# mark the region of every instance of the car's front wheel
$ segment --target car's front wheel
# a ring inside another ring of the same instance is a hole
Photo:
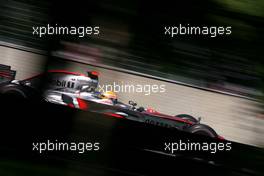
[[[196,123],[200,122],[197,120],[197,119],[190,115],[186,114],[178,114],[180,115],[175,115],[175,117],[178,117],[184,120],[186,120]]]
[[[187,131],[191,133],[200,135],[207,136],[214,138],[217,138],[218,136],[216,132],[210,127],[208,125],[202,124],[196,124],[192,126],[187,130]]]

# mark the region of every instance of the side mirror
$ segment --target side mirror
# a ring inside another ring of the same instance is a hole
[[[140,112],[146,111],[145,110],[145,108],[144,107],[140,107],[136,110]]]
[[[198,117],[197,121],[198,119],[198,123],[200,123],[201,119],[201,117]]]
[[[133,106],[137,106],[137,102],[136,104],[135,102],[130,100],[128,103]]]

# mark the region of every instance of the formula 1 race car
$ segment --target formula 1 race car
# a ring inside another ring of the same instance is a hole
[[[200,120],[186,114],[181,114],[174,116],[172,116],[160,113],[150,108],[145,108],[141,107],[137,108],[137,104],[135,102],[131,101],[127,104],[117,101],[117,97],[107,98],[102,97],[104,94],[96,91],[98,86],[98,73],[93,71],[87,72],[87,75],[74,72],[70,72],[61,70],[51,70],[44,73],[21,81],[15,80],[8,81],[0,84],[0,93],[10,95],[31,99],[34,98],[41,98],[48,102],[64,105],[74,108],[105,114],[113,117],[126,119],[150,124],[170,128],[174,128],[180,130],[212,137],[215,138],[221,138],[212,128],[204,124],[200,124]]]
[[[200,123],[201,118],[197,119],[190,115],[186,114],[180,114],[173,116],[160,113],[151,108],[137,107],[137,103],[133,102],[134,101],[129,101],[129,105],[120,102],[116,102],[112,105],[100,103],[97,101],[90,99],[82,99],[77,97],[73,97],[65,94],[62,95],[62,99],[68,106],[88,111],[100,113],[116,118],[126,119],[141,122],[163,127],[170,128],[174,128],[178,130],[184,131],[195,134],[203,135],[222,140],[224,138],[218,135],[210,126]]]

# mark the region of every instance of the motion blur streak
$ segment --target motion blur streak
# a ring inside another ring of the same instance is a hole
[[[39,73],[47,69],[63,69],[84,73],[88,69],[98,71],[100,75],[100,84],[109,84],[113,82],[164,84],[166,85],[166,94],[157,94],[147,97],[140,94],[119,94],[119,99],[125,102],[132,99],[144,106],[151,106],[162,112],[170,114],[187,113],[201,117],[227,139],[262,147],[264,146],[264,113],[263,109],[264,93],[264,62],[263,57],[264,25],[264,1],[260,0],[255,1],[219,0],[208,0],[201,2],[194,0],[188,0],[173,6],[169,1],[155,2],[150,3],[139,1],[124,2],[120,0],[113,2],[104,0],[100,1],[87,1],[77,0],[73,2],[64,2],[63,6],[59,1],[50,1],[1,0],[0,9],[0,16],[2,20],[0,26],[0,64],[8,65],[17,71],[16,79],[23,79]],[[232,26],[232,35],[212,38],[204,36],[179,36],[175,39],[164,36],[164,25],[178,25],[179,23],[184,24],[215,26]],[[100,35],[96,36],[92,35],[82,39],[71,36],[49,36],[40,38],[32,35],[32,26],[42,26],[48,24],[57,24],[65,26],[100,26]],[[239,95],[247,98],[217,93],[139,76],[135,73],[142,73],[185,83],[191,85]],[[60,53],[61,59],[55,59],[51,56],[53,52]],[[101,64],[116,68],[113,70],[95,66]],[[121,72],[117,69],[133,71],[135,75]]]

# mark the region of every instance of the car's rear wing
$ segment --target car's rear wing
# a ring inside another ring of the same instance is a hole
[[[0,83],[8,81],[14,80],[16,75],[16,71],[15,70],[11,70],[11,66],[0,64]]]

